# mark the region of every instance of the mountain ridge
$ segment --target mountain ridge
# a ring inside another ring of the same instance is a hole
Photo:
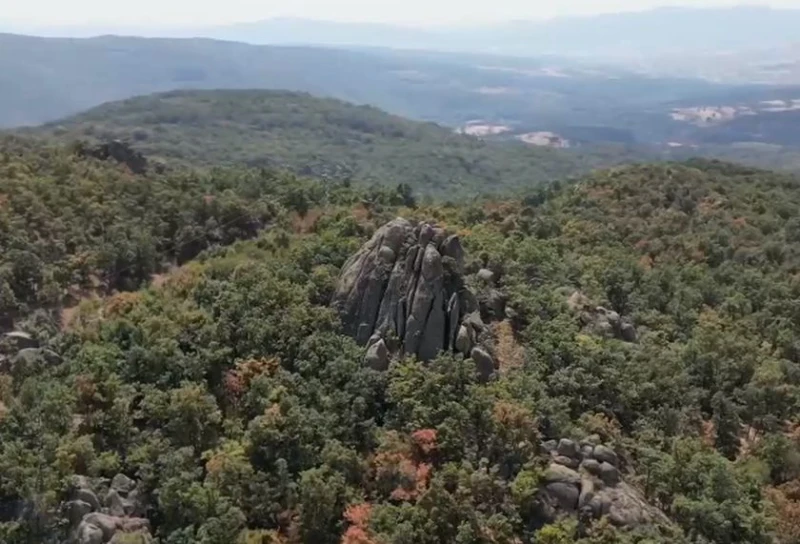
[[[587,154],[584,158],[552,149],[531,147],[518,142],[486,142],[474,137],[457,134],[450,128],[391,115],[378,108],[288,91],[250,90],[197,90],[193,91],[172,91],[105,104],[76,116],[35,128],[23,130],[22,134],[57,138],[63,141],[87,139],[101,142],[116,139],[131,142],[135,148],[154,158],[197,167],[207,167],[225,164],[287,169],[301,175],[328,179],[387,185],[407,184],[420,194],[447,196],[461,191],[462,195],[508,190],[584,172],[593,167],[618,162]]]
[[[526,55],[552,54],[595,55],[622,55],[661,54],[682,49],[696,53],[710,50],[741,49],[782,45],[797,40],[794,30],[800,20],[800,10],[756,5],[741,5],[728,7],[704,7],[666,6],[650,9],[609,13],[559,16],[543,20],[513,20],[483,24],[456,25],[448,24],[429,26],[376,22],[351,23],[296,17],[283,17],[213,26],[200,26],[182,29],[163,27],[149,31],[143,27],[129,29],[152,37],[207,37],[259,44],[361,46],[426,49],[467,52],[487,52]],[[72,35],[83,37],[114,32],[114,27],[100,27],[71,30]],[[672,37],[679,29],[683,35],[681,45],[677,47]],[[48,35],[58,34],[58,30],[38,29]],[[708,27],[707,20],[715,20],[715,25]],[[60,31],[70,35],[69,27]]]

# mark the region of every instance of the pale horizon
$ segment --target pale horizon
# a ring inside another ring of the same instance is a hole
[[[4,7],[0,22],[5,28],[27,30],[66,27],[151,28],[184,28],[248,23],[272,19],[308,19],[323,22],[379,23],[418,27],[468,25],[526,20],[544,20],[561,17],[647,11],[662,8],[711,8],[744,6],[780,9],[800,9],[800,0],[766,0],[743,2],[723,0],[704,0],[665,2],[657,0],[563,0],[557,4],[539,5],[523,0],[495,0],[490,3],[465,3],[452,0],[371,0],[306,0],[301,4],[274,6],[251,0],[227,0],[223,2],[206,2],[202,5],[188,0],[139,0],[136,5],[139,15],[131,14],[129,10],[116,10],[104,0],[74,0],[68,4],[55,0],[29,0]]]

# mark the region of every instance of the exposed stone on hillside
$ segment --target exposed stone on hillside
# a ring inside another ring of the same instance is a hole
[[[28,333],[13,330],[0,336],[0,373],[8,373],[16,371],[30,372],[37,368],[43,368],[60,364],[62,360],[61,356],[47,347],[40,347],[39,341]]]
[[[146,544],[152,542],[149,520],[140,516],[144,507],[138,499],[137,483],[123,474],[118,474],[110,482],[106,479],[92,479],[82,476],[75,476],[73,480],[71,498],[64,504],[63,511],[69,522],[72,532],[71,541],[75,544],[101,544],[119,542]]]
[[[629,527],[672,524],[666,515],[657,508],[647,502],[639,490],[623,481],[616,452],[612,448],[589,441],[581,441],[580,446],[572,440],[563,439],[559,442],[551,441],[542,444],[543,451],[550,453],[551,465],[543,474],[538,496],[540,523],[554,522],[560,515],[580,515],[598,518],[605,516],[616,526]]]
[[[369,346],[366,362],[374,368],[383,368],[388,364],[387,353],[413,355],[424,361],[432,360],[442,351],[451,351],[475,358],[482,376],[487,377],[494,371],[495,363],[487,342],[488,329],[481,318],[476,297],[464,287],[463,271],[465,254],[458,237],[428,223],[414,224],[399,217],[380,228],[374,235],[343,267],[333,302],[341,317],[346,332],[361,344]],[[500,306],[506,303],[501,292],[494,291],[493,308],[502,314]]]
[[[148,163],[147,159],[140,153],[136,151],[128,144],[119,140],[114,140],[92,147],[83,146],[78,149],[78,155],[84,157],[89,156],[103,161],[111,159],[119,163],[124,164],[134,173],[138,174],[142,174],[147,171]]]
[[[571,310],[578,314],[582,325],[587,332],[610,338],[615,338],[626,342],[633,343],[638,341],[638,334],[634,326],[629,319],[612,310],[599,306],[592,305],[588,298],[577,290],[569,298],[567,302]]]

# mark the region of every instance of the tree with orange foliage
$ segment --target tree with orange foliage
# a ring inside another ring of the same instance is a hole
[[[348,507],[345,512],[344,517],[350,524],[341,539],[340,544],[376,544],[376,541],[369,536],[369,530],[368,525],[371,514],[372,506],[370,503],[360,503]]]

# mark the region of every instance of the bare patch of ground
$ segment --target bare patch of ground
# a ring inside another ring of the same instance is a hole
[[[511,127],[501,124],[497,124],[481,121],[470,121],[464,126],[456,130],[459,133],[479,137],[497,135],[511,131]]]
[[[571,147],[571,143],[566,139],[555,133],[546,131],[528,133],[517,136],[518,139],[530,145],[545,147],[559,148],[563,149]]]

